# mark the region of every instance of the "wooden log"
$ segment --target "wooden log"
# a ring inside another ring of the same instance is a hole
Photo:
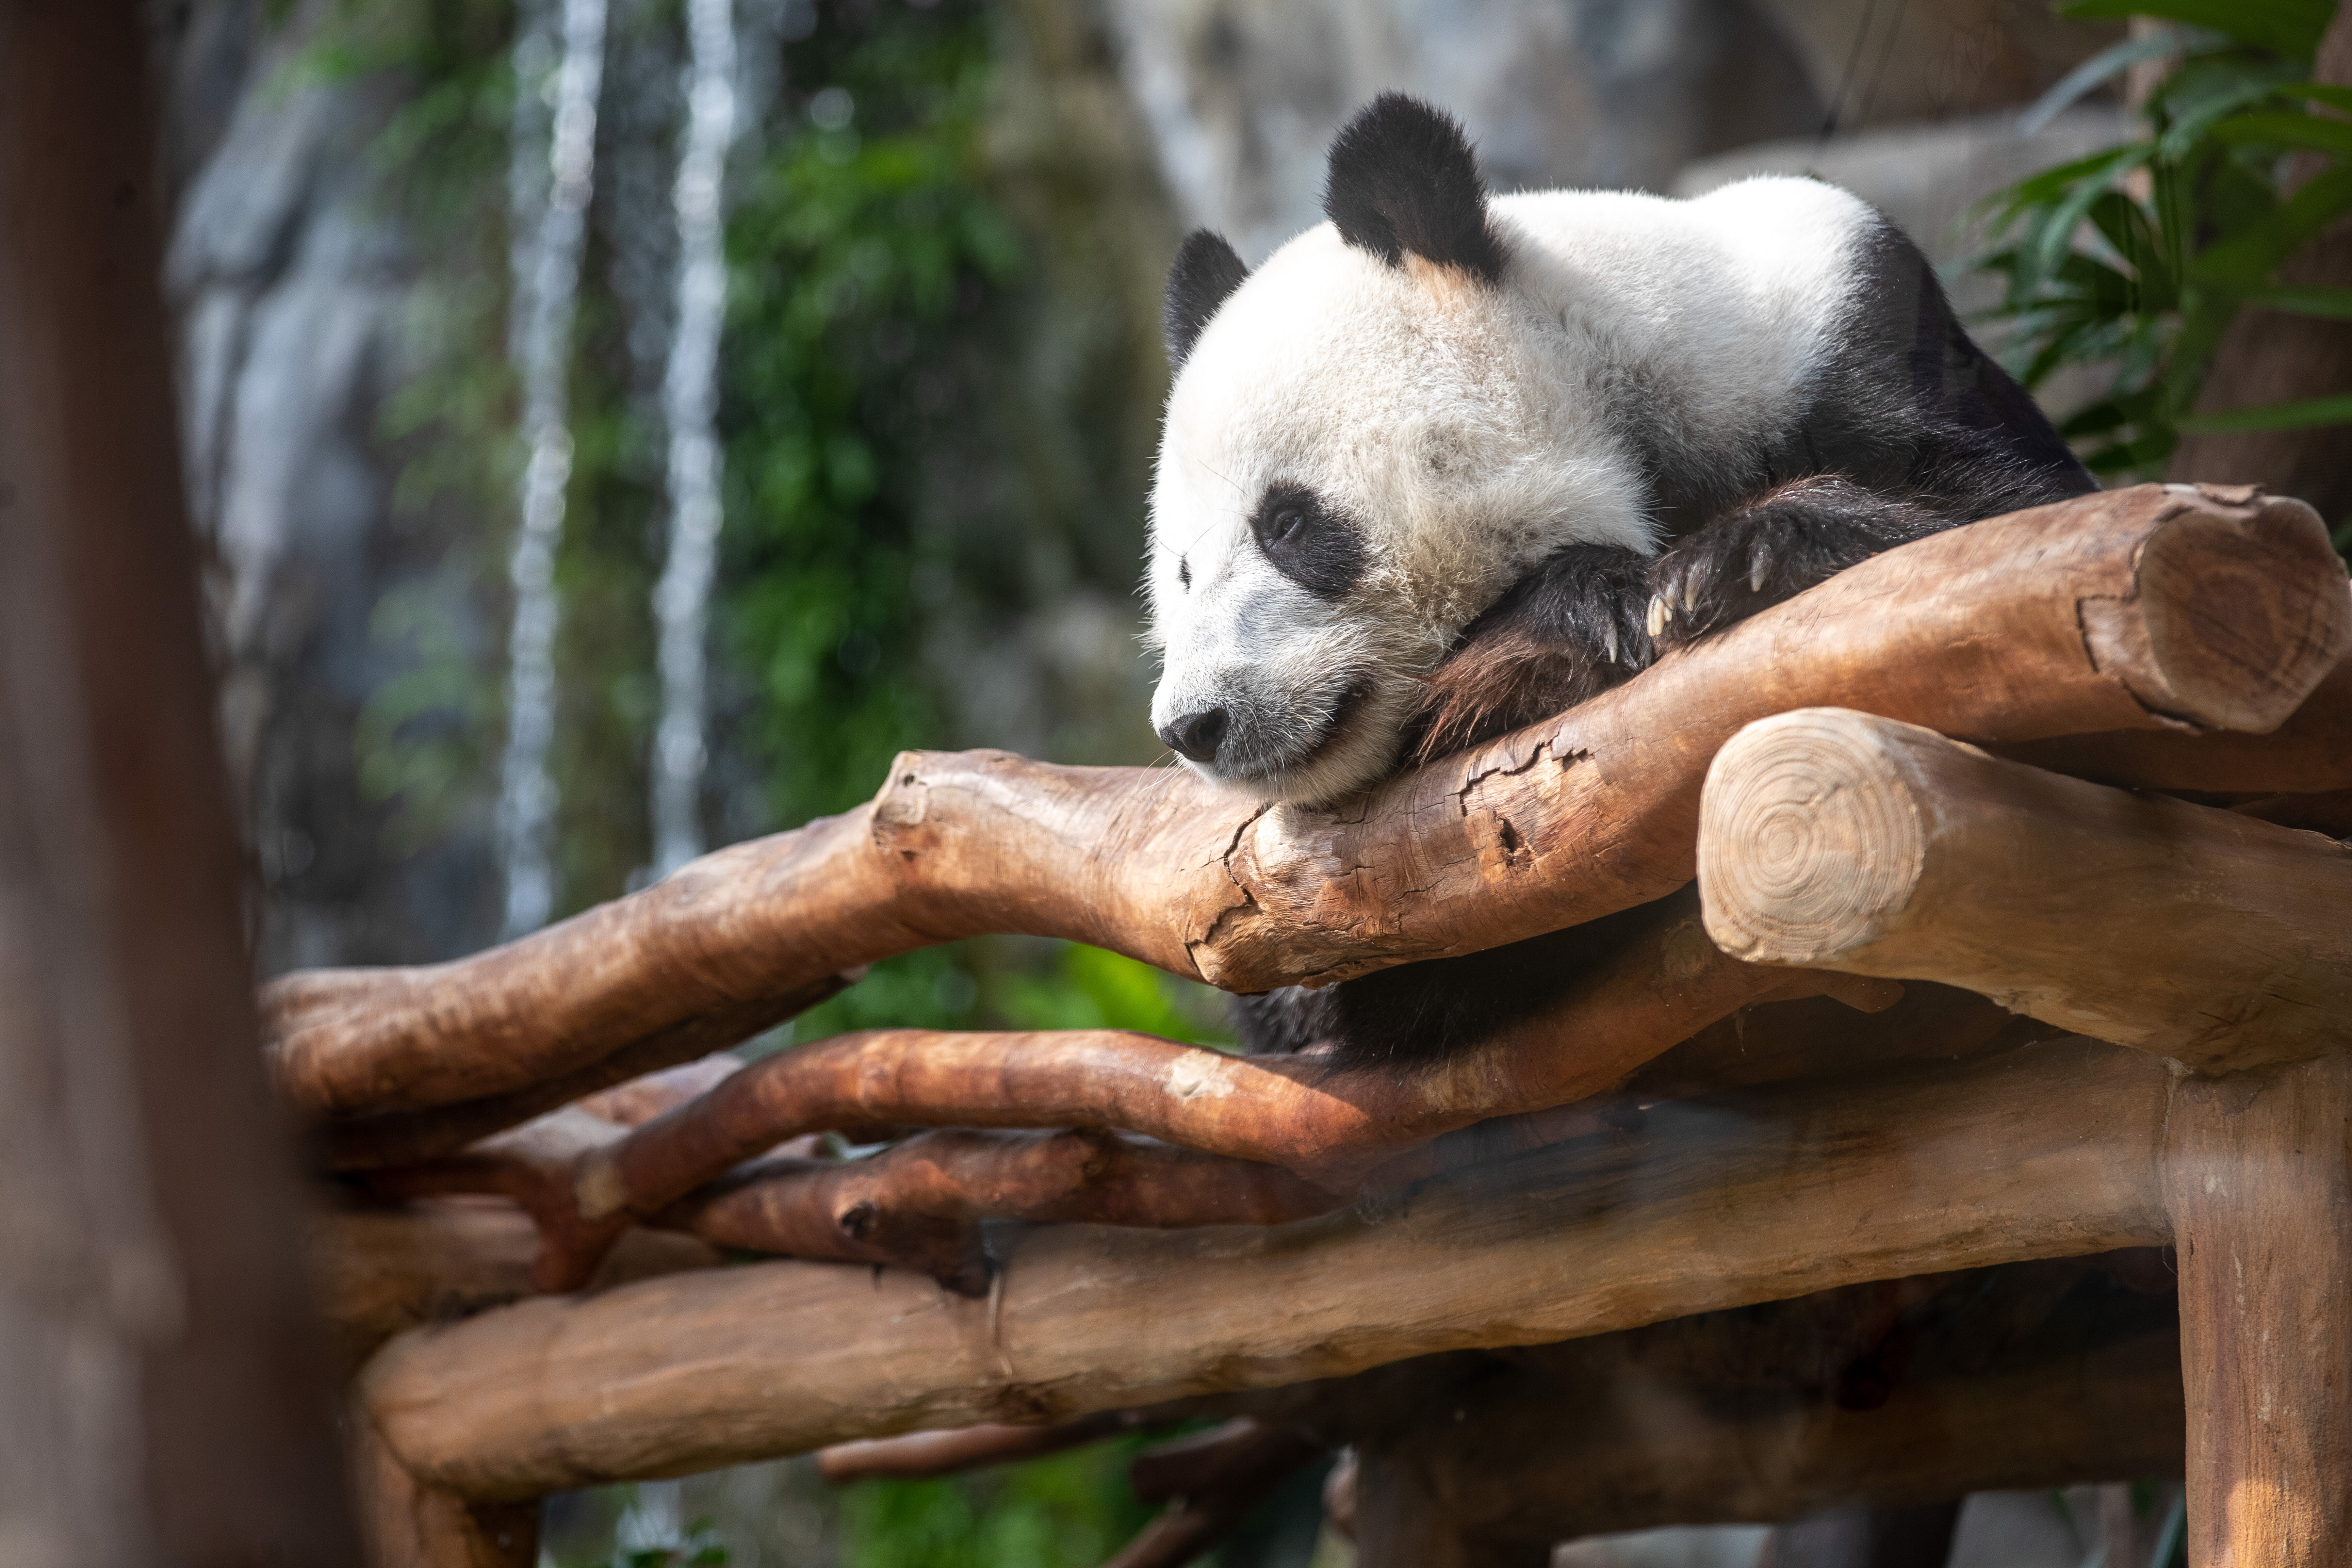
[[[430,1485],[478,1499],[518,1499],[625,1478],[679,1473],[903,1431],[989,1421],[1046,1421],[1199,1394],[1297,1383],[1450,1348],[1545,1342],[1844,1284],[2010,1259],[2079,1255],[2169,1240],[2153,1163],[2170,1075],[2147,1056],[2084,1041],[2059,1041],[2000,1056],[1654,1107],[1643,1124],[1439,1177],[1404,1195],[1290,1226],[1172,1232],[1056,1226],[1019,1237],[988,1301],[964,1301],[911,1277],[782,1262],[643,1282],[587,1298],[540,1299],[402,1335],[362,1376],[367,1406],[401,1460]]]
[[[1876,975],[1933,979],[1979,991],[2013,1010],[2210,1071],[2307,1057],[2343,1043],[2352,992],[2352,849],[2327,838],[2171,799],[2138,796],[2006,762],[1916,727],[1833,709],[1789,713],[1751,727],[1725,745],[1710,773],[1700,820],[1700,884],[1707,931],[1726,951],[1759,963],[1820,965]]]
[[[2352,1059],[2340,1052],[2318,1060],[2179,1084],[2172,1097],[2165,1163],[2165,1192],[2178,1235],[2182,1372],[2188,1394],[2188,1560],[2198,1568],[2310,1568],[2343,1563],[2352,1545],[2352,1337],[2343,1320],[2352,1281]],[[2352,1044],[2352,1024],[2339,1012],[2334,1020],[2339,1044]]]
[[[1821,977],[1805,974],[1774,989],[1769,971],[1727,960],[1706,939],[1687,897],[1664,900],[1554,1008],[1409,1076],[1366,1068],[1339,1074],[1317,1057],[1248,1058],[1115,1031],[977,1035],[896,1029],[852,1035],[771,1057],[614,1143],[581,1153],[572,1191],[578,1213],[549,1217],[551,1288],[572,1289],[593,1269],[603,1247],[637,1217],[655,1215],[743,1160],[794,1134],[860,1121],[1021,1128],[1108,1128],[1137,1131],[1184,1148],[1280,1167],[1327,1193],[1349,1194],[1370,1180],[1387,1186],[1438,1169],[1444,1157],[1422,1148],[1436,1136],[1481,1121],[1566,1105],[1598,1093],[1701,1026],[1748,1002],[1821,989]]]
[[[857,1211],[900,1212],[959,1220],[991,1218],[1177,1228],[1228,1225],[1277,1225],[1327,1212],[1346,1201],[1277,1167],[1094,1131],[1003,1133],[955,1129],[924,1132],[878,1154],[843,1166],[845,1177],[834,1200],[836,1216]]]
[[[2273,794],[2320,794],[2352,788],[2352,657],[2340,659],[2290,717],[2273,731],[2258,735],[2219,731],[2198,734],[2171,730],[2135,730],[1999,743],[1987,748],[2001,756],[2054,772],[2122,787],[2217,793]]]
[[[500,1202],[455,1201],[390,1206],[323,1206],[310,1215],[306,1240],[310,1271],[342,1379],[346,1382],[385,1340],[416,1324],[457,1319],[536,1293],[530,1276],[539,1247],[536,1227],[520,1210]],[[589,1285],[598,1290],[659,1275],[718,1268],[723,1259],[715,1248],[685,1235],[638,1229],[621,1238]]]
[[[692,1020],[768,1005],[877,958],[982,931],[1087,940],[1235,991],[1328,982],[1396,963],[1478,951],[1652,900],[1689,880],[1699,781],[1717,745],[1747,723],[1775,712],[1835,701],[1989,742],[2186,724],[2265,731],[2289,717],[2352,639],[2352,604],[2319,521],[2298,503],[2185,487],[2139,487],[1979,523],[1885,553],[1556,719],[1417,771],[1328,812],[1252,805],[1176,771],[1057,769],[992,752],[903,755],[875,802],[855,813],[703,858],[655,887],[509,945],[452,965],[289,976],[265,992],[278,1082],[291,1102],[316,1115],[347,1115],[501,1094],[583,1068]]]

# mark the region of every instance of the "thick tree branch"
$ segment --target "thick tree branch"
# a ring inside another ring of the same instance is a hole
[[[1129,1412],[1110,1411],[1053,1425],[984,1424],[958,1429],[910,1433],[890,1437],[856,1441],[826,1447],[817,1455],[819,1472],[830,1484],[842,1485],[870,1478],[931,1479],[1003,1464],[1022,1462],[1097,1443],[1134,1428]]]
[[[1330,812],[1251,806],[1176,771],[1055,769],[998,753],[908,753],[870,807],[704,858],[654,888],[475,959],[424,969],[316,973],[276,983],[266,994],[277,1073],[288,1098],[316,1115],[372,1114],[510,1094],[709,1020],[780,1016],[810,990],[877,958],[974,933],[1021,932],[1088,940],[1234,990],[1330,981],[1395,963],[1481,950],[1654,900],[1689,879],[1699,780],[1717,746],[1748,721],[1790,709],[1837,702],[1990,742],[2185,725],[2265,731],[2287,718],[2343,652],[2352,618],[2340,567],[2307,508],[2242,493],[2144,486],[1979,524],[1893,551],[1654,668],[1569,714],[1412,773]]]
[[[714,1246],[804,1258],[891,1265],[914,1268],[964,1294],[982,1294],[988,1282],[985,1256],[972,1217],[909,1205],[877,1208],[865,1194],[873,1185],[861,1165],[780,1152],[736,1167],[648,1218],[654,1226],[689,1234]],[[611,1147],[629,1130],[572,1106],[479,1142],[453,1156],[372,1174],[368,1185],[381,1198],[406,1198],[454,1194],[497,1194],[529,1213],[543,1241],[533,1279],[541,1289],[585,1285],[605,1251],[601,1238],[587,1269],[566,1269],[582,1251],[582,1221],[573,1197],[574,1172],[583,1155]],[[677,1079],[644,1088],[635,1099],[659,1101],[685,1085]],[[645,1109],[623,1100],[619,1110]]]

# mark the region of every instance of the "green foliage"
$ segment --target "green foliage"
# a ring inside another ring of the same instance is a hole
[[[733,290],[724,358],[729,497],[720,648],[751,687],[734,737],[760,761],[772,816],[782,822],[844,808],[870,793],[897,749],[937,742],[944,729],[932,682],[921,667],[923,604],[917,583],[934,584],[934,600],[954,581],[953,542],[920,527],[921,491],[936,450],[953,447],[952,427],[987,396],[979,339],[994,297],[1021,274],[1017,240],[982,190],[979,136],[988,79],[986,17],[976,6],[946,5],[857,26],[824,27],[788,53],[786,70],[811,101],[828,91],[822,125],[803,115],[781,131],[730,223]]]
[[[2137,62],[2177,46],[2180,61],[2146,102],[2140,136],[2129,142],[2033,175],[1991,198],[1996,230],[2008,243],[1979,264],[2004,277],[2004,299],[1993,317],[2012,328],[2017,373],[2030,389],[2068,365],[2104,368],[2106,392],[2060,426],[2098,473],[2153,473],[2174,450],[2183,432],[2299,428],[2352,423],[2352,396],[2201,416],[2190,414],[2214,353],[2237,312],[2249,305],[2341,319],[2352,316],[2352,289],[2284,288],[2278,271],[2311,237],[2352,211],[2352,124],[2314,110],[2352,110],[2352,91],[2304,80],[2335,0],[2072,0],[2060,10],[2073,16],[2149,16],[2184,25],[2172,42],[2129,39],[2070,75],[2035,113],[2044,116]],[[2289,194],[2283,186],[2287,160],[2294,154],[2315,155],[2331,164]]]
[[[843,1568],[1093,1568],[1147,1521],[1150,1511],[1135,1500],[1124,1474],[1140,1439],[1112,1443],[979,1475],[936,1481],[873,1480],[857,1484],[844,1498],[845,1537]]]

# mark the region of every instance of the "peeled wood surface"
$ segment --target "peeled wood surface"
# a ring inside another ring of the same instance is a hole
[[[1853,1282],[2023,1258],[2073,1256],[2168,1239],[2153,1161],[2169,1075],[2143,1055],[2068,1039],[1987,1059],[1654,1108],[1639,1131],[1609,1133],[1444,1176],[1401,1196],[1288,1226],[1171,1232],[1052,1226],[1018,1238],[990,1300],[964,1301],[910,1277],[782,1262],[638,1283],[589,1298],[539,1299],[402,1336],[371,1363],[362,1383],[367,1405],[397,1455],[430,1484],[478,1499],[520,1498],[632,1476],[676,1474],[911,1429],[1068,1416],[1196,1394],[1298,1383],[1444,1349],[1548,1342]]]
[[[317,1114],[345,1115],[501,1094],[581,1068],[697,1019],[761,1005],[892,953],[980,932],[1019,932],[1087,940],[1236,991],[1337,979],[1400,962],[1481,950],[1651,900],[1688,880],[1699,780],[1717,746],[1749,721],[1832,701],[2000,742],[2164,725],[2167,713],[2206,725],[2266,730],[2290,715],[2352,637],[2340,566],[2307,508],[2252,494],[2151,485],[1958,529],[1882,555],[1559,718],[1403,776],[1335,812],[1252,806],[1177,771],[1056,769],[994,752],[905,754],[871,806],[698,860],[656,887],[477,958],[425,969],[321,972],[288,977],[266,992],[279,1082],[292,1102]]]
[[[2212,1071],[2310,1056],[2342,1044],[2352,999],[2352,848],[2323,837],[2167,798],[2136,795],[2006,762],[1916,727],[1835,709],[1789,713],[1753,725],[1723,747],[1710,771],[1700,819],[1700,888],[1708,932],[1722,948],[1745,959],[1940,981],[1980,992],[2014,1011]]]
[[[2352,1058],[2341,1052],[2318,1060],[2180,1084],[2170,1114],[2165,1193],[2178,1234],[2182,1367],[2189,1397],[2188,1502],[2189,1561],[2199,1568],[2315,1568],[2342,1563],[2352,1546],[2352,1338],[2344,1319],[2352,1277]],[[2352,1045],[2352,1025],[2341,1012],[2335,1018],[2339,1044]]]

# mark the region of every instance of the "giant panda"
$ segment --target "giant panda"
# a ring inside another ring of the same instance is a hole
[[[1322,224],[1291,239],[1252,273],[1219,235],[1196,230],[1181,246],[1168,280],[1163,321],[1174,375],[1150,503],[1149,625],[1163,664],[1150,710],[1157,735],[1201,777],[1257,799],[1324,806],[1396,771],[1564,710],[1688,645],[1885,549],[1958,524],[2092,490],[2096,485],[2022,389],[1968,337],[1918,247],[1851,193],[1811,179],[1754,178],[1687,201],[1625,192],[1546,191],[1489,197],[1460,123],[1426,102],[1387,93],[1356,114],[1330,147]],[[1237,1019],[1251,1049],[1319,1048],[1339,1068],[1431,1061],[1538,1005],[1603,929],[1582,928],[1486,953],[1404,966],[1327,988],[1243,1001]]]

